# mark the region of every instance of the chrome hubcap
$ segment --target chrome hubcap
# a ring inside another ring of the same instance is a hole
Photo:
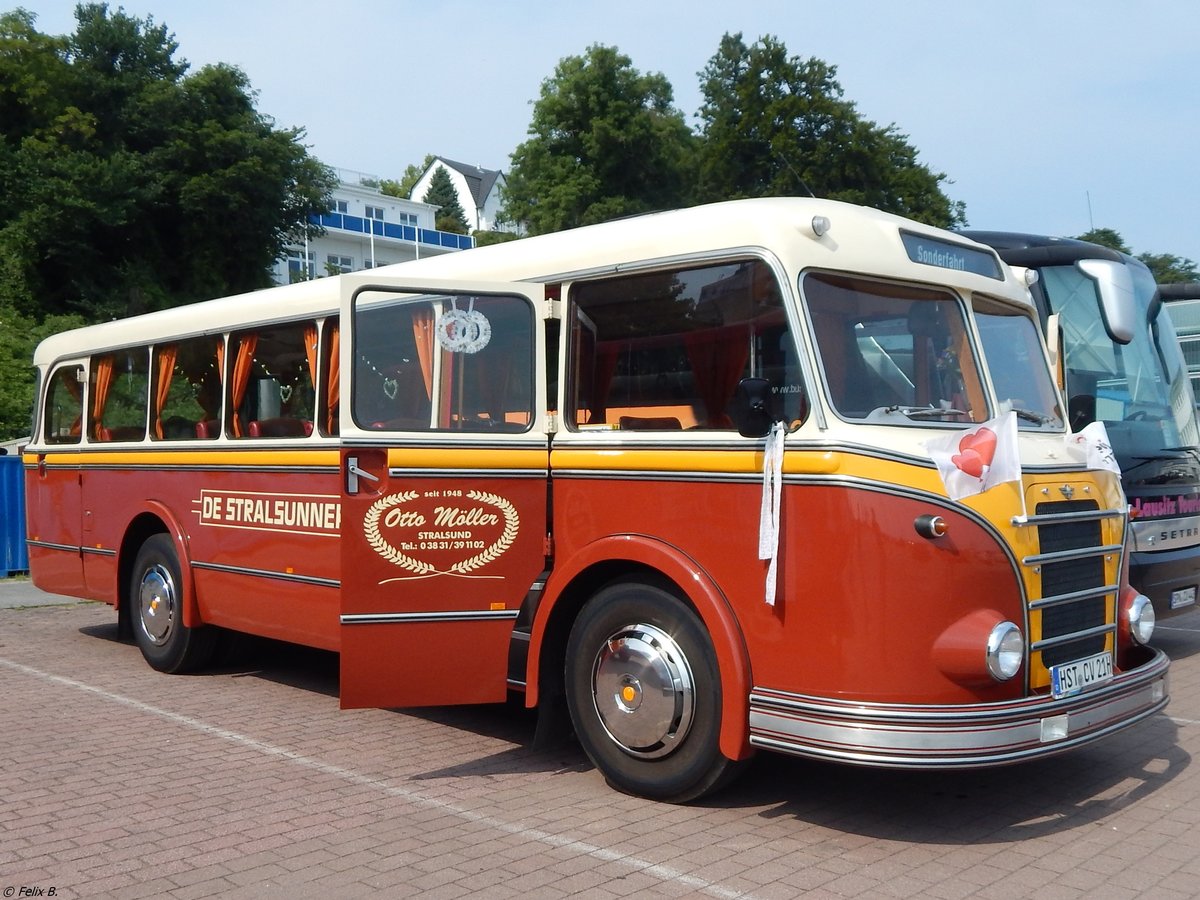
[[[682,650],[670,635],[651,625],[639,624],[623,627],[607,639],[597,654],[593,668],[592,693],[597,713],[610,738],[627,753],[644,758],[658,758],[672,753],[686,736],[693,720],[695,702],[692,672]]]
[[[154,565],[143,574],[139,591],[139,617],[142,630],[149,640],[156,645],[161,645],[168,640],[173,626],[177,607],[175,586],[170,572],[162,565]]]

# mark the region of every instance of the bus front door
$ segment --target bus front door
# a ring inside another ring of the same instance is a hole
[[[546,567],[548,449],[543,304],[540,285],[469,287],[389,285],[379,276],[348,276],[342,304],[341,462],[343,479],[341,570],[341,702],[343,707],[394,707],[499,702],[507,696],[509,648],[521,606]]]

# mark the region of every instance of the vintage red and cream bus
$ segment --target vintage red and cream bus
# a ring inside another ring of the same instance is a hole
[[[757,748],[846,763],[901,768],[979,767],[1025,760],[1077,747],[1153,715],[1167,704],[1167,658],[1148,645],[1154,612],[1125,578],[1127,507],[1118,478],[1069,435],[1024,276],[979,243],[905,219],[837,202],[784,198],[733,202],[647,216],[183,307],[53,336],[35,351],[39,385],[32,442],[25,449],[30,567],[39,588],[110,603],[152,667],[169,673],[200,668],[230,630],[338,651],[343,707],[489,703],[517,694],[550,723],[567,719],[602,776],[622,791],[678,802],[719,786]]]

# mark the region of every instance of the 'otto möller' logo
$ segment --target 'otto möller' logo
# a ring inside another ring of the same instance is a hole
[[[437,491],[409,491],[380,497],[368,508],[363,520],[364,537],[374,550],[391,563],[413,574],[401,578],[428,577],[443,575],[483,578],[502,576],[473,574],[505,554],[519,532],[519,515],[510,501],[496,494],[472,489],[466,491],[450,489]]]

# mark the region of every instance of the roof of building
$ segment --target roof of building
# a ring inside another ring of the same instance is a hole
[[[435,162],[440,162],[460,173],[466,180],[476,208],[481,208],[498,178],[502,175],[501,171],[484,169],[480,167],[459,162],[442,157],[435,157]]]

